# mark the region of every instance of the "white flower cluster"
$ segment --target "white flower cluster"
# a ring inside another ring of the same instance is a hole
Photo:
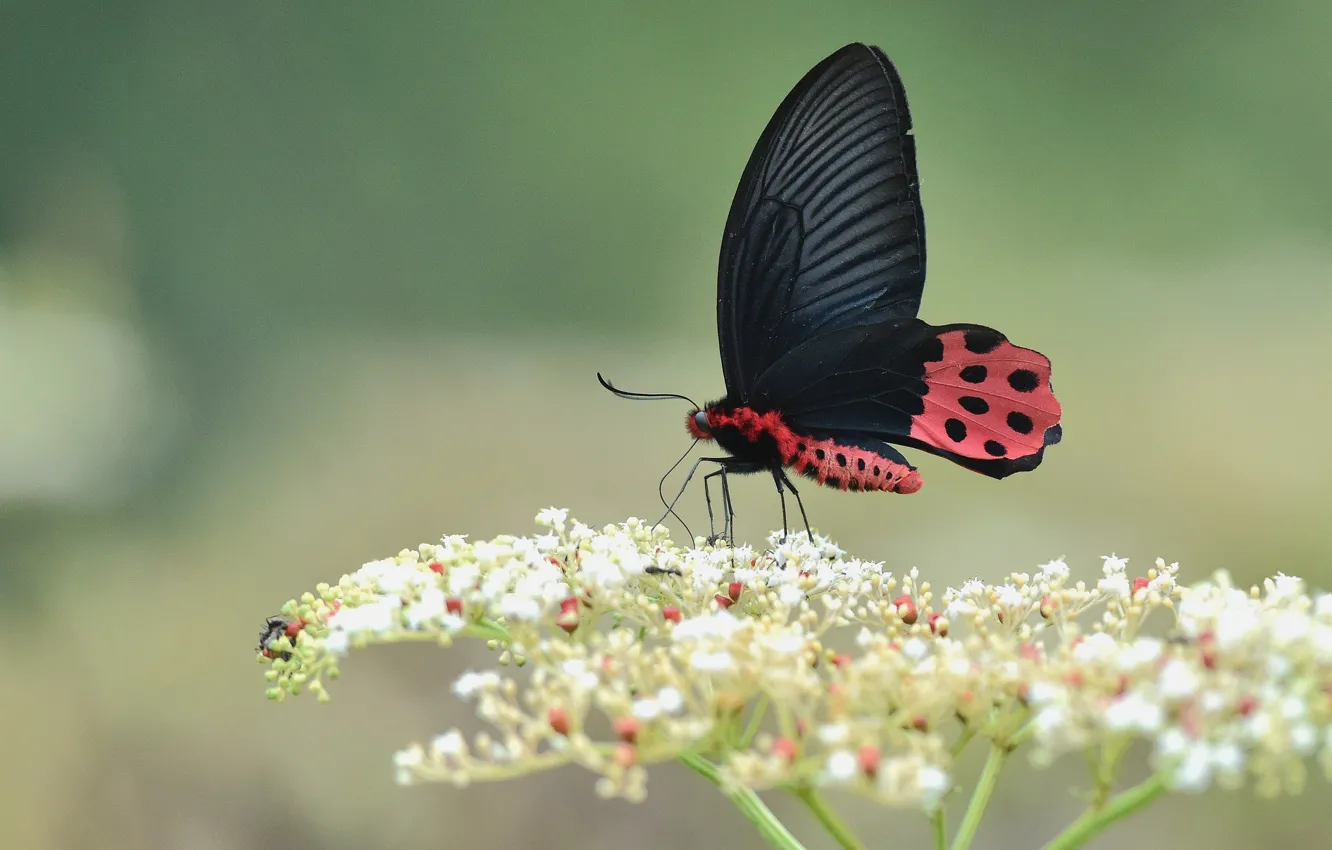
[[[536,518],[545,533],[472,543],[457,535],[371,564],[284,607],[285,629],[266,626],[263,650],[276,699],[307,687],[326,699],[325,685],[348,648],[374,642],[482,637],[497,651],[497,669],[465,674],[453,688],[493,730],[468,742],[456,730],[397,754],[398,777],[405,782],[494,780],[573,762],[599,774],[598,793],[638,800],[645,794],[645,765],[694,752],[717,757],[726,781],[754,789],[834,784],[889,804],[934,807],[952,788],[952,759],[966,742],[979,737],[1006,749],[1028,744],[1037,761],[1075,750],[1096,753],[1103,770],[1136,738],[1152,743],[1156,768],[1179,790],[1238,784],[1251,775],[1263,794],[1300,788],[1306,758],[1319,753],[1332,771],[1332,595],[1310,596],[1299,579],[1280,575],[1261,588],[1235,589],[1224,573],[1189,589],[1177,584],[1178,567],[1159,562],[1144,575],[1132,576],[1123,558],[1107,557],[1095,582],[1076,581],[1062,560],[988,584],[976,578],[938,597],[914,568],[897,578],[878,563],[855,560],[818,535],[773,535],[764,551],[706,544],[683,548],[637,519],[595,530],[549,508]]]

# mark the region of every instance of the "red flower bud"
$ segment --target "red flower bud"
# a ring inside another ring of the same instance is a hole
[[[569,719],[567,712],[563,707],[552,707],[548,712],[547,717],[548,723],[552,730],[558,734],[563,736],[567,736],[570,730]]]
[[[635,718],[627,716],[617,717],[613,722],[613,728],[616,734],[621,740],[629,743],[633,743],[637,740],[641,727],[639,721]]]
[[[902,594],[892,601],[901,620],[908,625],[914,625],[918,616],[916,606],[912,597],[908,594]]]
[[[873,779],[877,774],[880,758],[880,752],[878,748],[867,744],[859,749],[857,758],[860,770],[867,777]]]
[[[615,764],[623,768],[627,768],[635,764],[637,757],[636,747],[632,744],[628,743],[622,743],[617,746],[613,757]]]
[[[574,597],[569,597],[560,602],[560,613],[556,619],[557,625],[567,633],[571,633],[578,628],[579,623],[578,600]]]

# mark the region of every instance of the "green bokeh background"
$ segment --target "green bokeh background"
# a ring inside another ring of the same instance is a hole
[[[447,686],[478,654],[413,647],[351,657],[332,706],[267,704],[252,651],[259,623],[285,599],[371,559],[449,533],[525,532],[536,509],[556,503],[594,524],[655,513],[657,480],[686,444],[680,405],[622,403],[595,385],[598,368],[626,387],[720,396],[712,303],[720,228],[746,156],[771,111],[808,66],[849,40],[880,43],[898,63],[911,96],[931,241],[924,319],[985,322],[1053,357],[1067,435],[1036,474],[995,482],[917,454],[927,486],[912,498],[808,492],[813,521],[854,553],[921,570],[937,585],[1028,568],[1062,554],[1090,579],[1111,551],[1144,569],[1161,554],[1196,580],[1223,566],[1247,582],[1283,570],[1332,587],[1332,449],[1325,437],[1332,365],[1332,11],[1313,3],[1057,2],[416,3],[0,0],[0,755],[0,847],[39,850],[759,847],[737,814],[709,787],[671,766],[655,772],[647,805],[597,802],[590,777],[571,771],[496,787],[396,789],[388,754],[465,718]],[[1302,800],[1259,804],[1247,792],[1167,799],[1096,846],[1249,849],[1327,834],[1326,783],[1316,780]],[[978,848],[1036,847],[1078,810],[1079,764],[1039,772],[1019,763],[1001,787]],[[849,804],[850,818],[874,846],[921,846],[924,820]],[[740,533],[754,539],[779,521],[769,483],[738,484]],[[704,516],[695,492],[686,517]]]

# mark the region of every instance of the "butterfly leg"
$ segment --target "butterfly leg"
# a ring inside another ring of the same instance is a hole
[[[674,509],[701,464],[705,462],[717,463],[722,471],[735,462],[733,457],[700,457],[694,463],[674,497],[667,503],[663,500],[666,511],[653,527],[662,523],[667,516],[675,516],[685,528],[692,545],[693,536],[687,525]],[[705,495],[708,499],[711,525],[711,505],[707,487],[707,479],[717,473],[710,473],[705,478]],[[723,476],[724,493],[726,492],[725,483],[725,477]]]
[[[788,523],[783,476],[778,468],[773,468],[772,471],[775,485],[779,495],[782,517],[782,541],[785,542],[788,535]]]
[[[710,479],[723,475],[723,467],[706,475],[703,480],[704,484],[705,500],[707,507],[709,519],[709,535],[708,539],[710,543],[714,543],[720,538],[715,529],[715,515],[710,494]]]
[[[735,548],[734,525],[734,511],[729,489],[728,466],[724,464],[719,470],[721,481],[724,517],[723,532],[727,539],[732,552]]]
[[[813,537],[803,503],[797,489],[783,470],[774,470],[775,477],[778,477],[778,484],[779,494],[782,490],[782,483],[788,489],[796,499],[807,534],[809,540],[812,542]],[[783,499],[783,511],[784,531],[785,529],[785,504]]]

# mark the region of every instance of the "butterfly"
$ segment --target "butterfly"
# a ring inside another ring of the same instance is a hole
[[[1051,362],[1041,353],[1014,345],[1001,332],[978,324],[931,325],[917,318],[925,278],[926,242],[912,124],[901,77],[881,48],[856,43],[843,47],[811,69],[785,98],[762,133],[746,165],[729,212],[720,252],[717,299],[718,333],[726,396],[689,412],[685,425],[696,441],[712,441],[728,454],[698,460],[719,465],[703,479],[711,517],[709,479],[720,475],[727,531],[733,520],[727,473],[771,473],[782,500],[783,528],[786,524],[785,490],[795,495],[808,530],[808,520],[788,470],[841,490],[916,493],[922,485],[921,474],[894,445],[919,449],[996,479],[1038,467],[1046,447],[1061,441],[1061,406],[1051,389]],[[599,375],[602,385],[625,397],[686,397],[622,392]]]

